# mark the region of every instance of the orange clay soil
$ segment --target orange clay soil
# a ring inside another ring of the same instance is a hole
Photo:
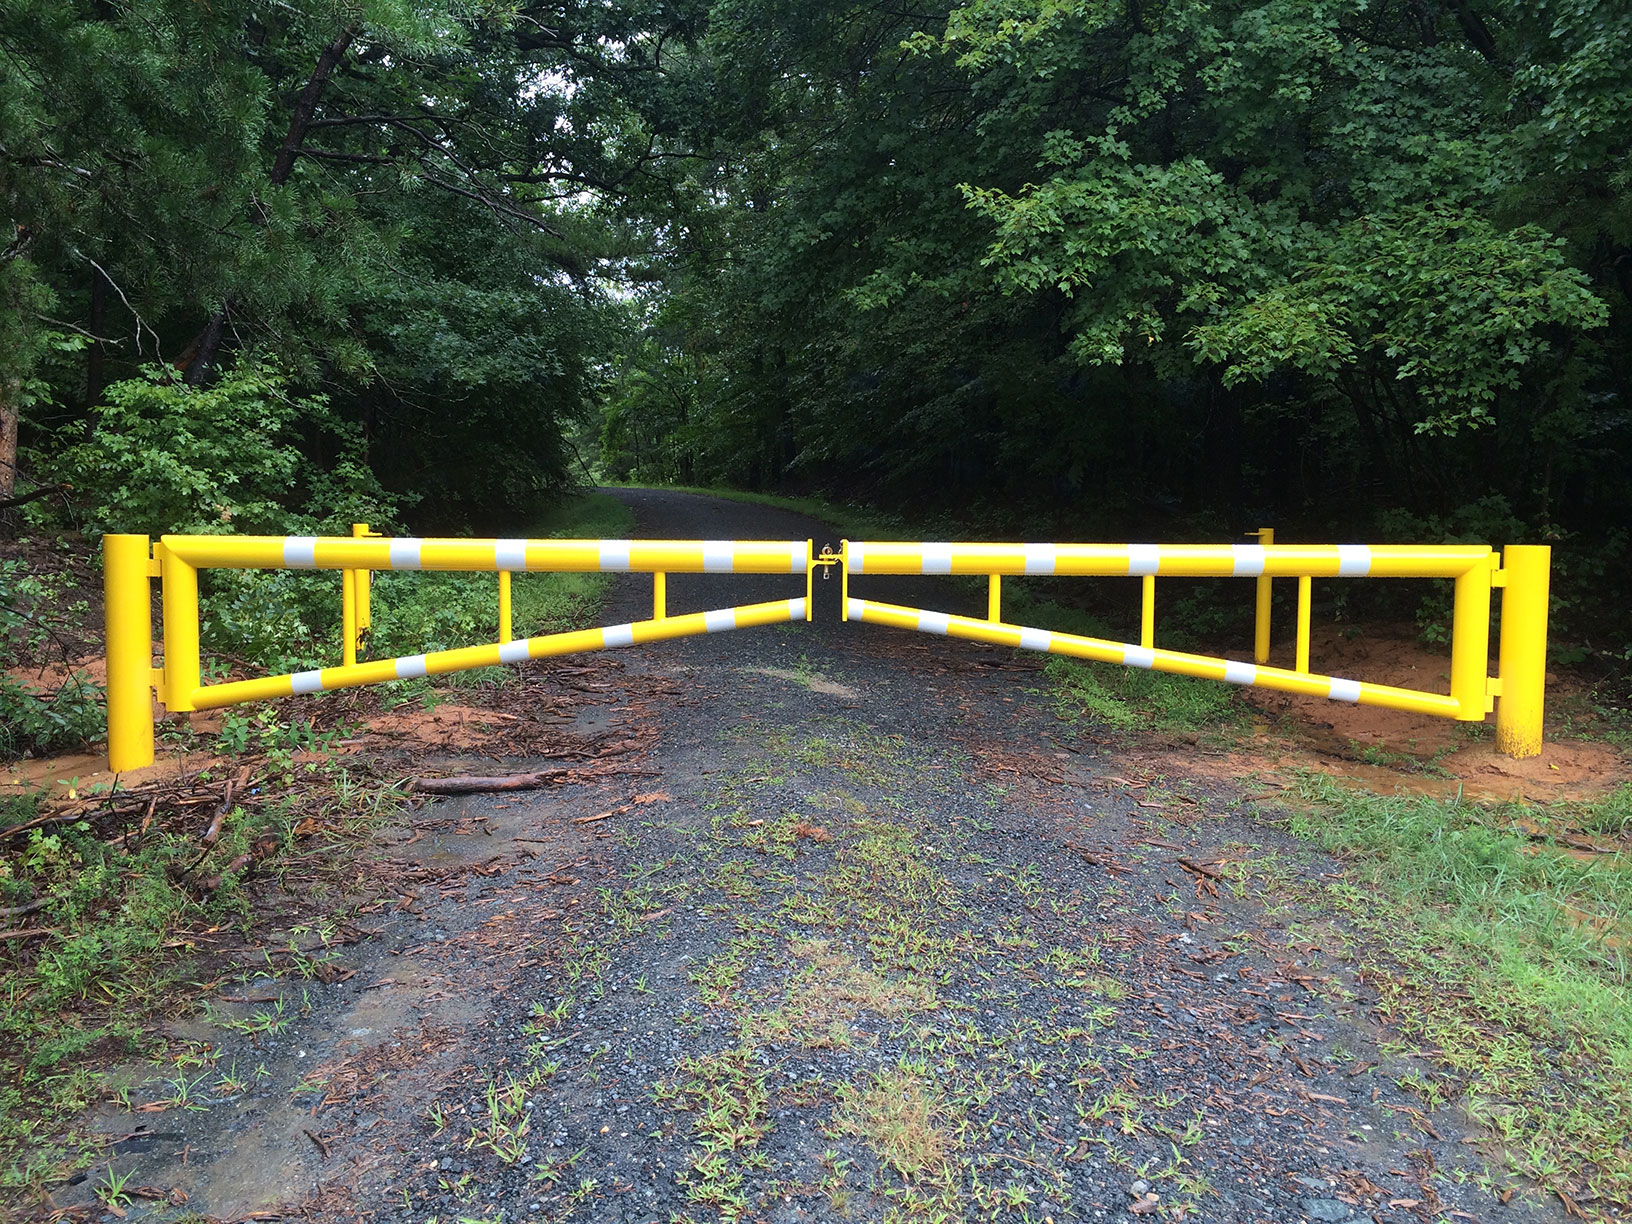
[[[1451,797],[1459,791],[1478,801],[1592,800],[1632,781],[1632,761],[1608,743],[1564,737],[1563,731],[1587,705],[1585,686],[1571,674],[1548,675],[1548,733],[1541,756],[1517,761],[1495,753],[1493,714],[1480,726],[1385,709],[1252,689],[1245,696],[1257,716],[1251,736],[1225,750],[1198,750],[1186,743],[1150,743],[1145,750],[1182,753],[1188,769],[1219,778],[1312,771],[1381,793],[1401,791]],[[571,723],[578,703],[570,694],[520,687],[436,693],[440,703],[427,707],[416,702],[385,709],[375,697],[355,697],[357,730],[333,746],[338,754],[368,749],[510,757],[547,754],[558,730]],[[1318,672],[1427,691],[1448,692],[1449,650],[1422,645],[1411,626],[1375,624],[1320,627],[1312,634],[1311,667]],[[105,754],[83,753],[0,765],[0,793],[28,788],[106,787],[111,781]],[[125,774],[123,786],[200,770],[217,760],[207,751],[165,754],[154,767]],[[221,729],[222,711],[190,714],[192,731],[208,735]],[[1271,664],[1291,666],[1289,642],[1272,652]],[[96,677],[100,659],[86,658],[74,666]],[[569,689],[580,668],[559,669]]]

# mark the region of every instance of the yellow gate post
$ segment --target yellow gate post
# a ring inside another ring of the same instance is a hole
[[[342,573],[342,656],[344,665],[354,665],[371,627],[370,594],[370,571],[366,569],[344,569]],[[351,532],[352,538],[367,538],[376,536],[367,523],[353,523]]]
[[[153,764],[155,730],[152,689],[152,643],[149,536],[143,535],[109,535],[103,536],[107,680],[106,691],[110,769],[116,773]]]
[[[1254,659],[1257,664],[1262,665],[1268,662],[1271,644],[1271,615],[1272,579],[1267,575],[1261,574],[1255,581],[1255,630]],[[1264,528],[1247,534],[1256,536],[1263,548],[1274,544],[1274,528]]]
[[[1504,584],[1501,605],[1496,723],[1497,752],[1516,758],[1539,756],[1542,746],[1547,630],[1550,580],[1550,546],[1510,546],[1503,551]]]

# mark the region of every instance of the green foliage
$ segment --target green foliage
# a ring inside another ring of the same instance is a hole
[[[286,377],[263,365],[243,364],[207,388],[190,387],[157,367],[107,388],[105,403],[77,441],[53,461],[58,474],[90,502],[93,522],[101,530],[148,534],[349,532],[351,521],[387,522],[396,508],[361,461],[358,440],[330,414],[326,398],[293,395]],[[298,443],[297,429],[314,430],[327,426],[339,459],[326,471],[313,472]]]
[[[53,692],[39,692],[0,673],[0,762],[27,755],[44,756],[66,750],[86,747],[104,735],[105,710],[102,690],[82,674],[76,673]]]
[[[22,659],[42,657],[65,622],[84,617],[88,607],[84,601],[64,604],[62,583],[31,572],[21,560],[0,560],[0,761],[82,747],[100,737],[104,724],[103,691],[80,672],[71,673],[54,689],[42,689],[5,673]]]

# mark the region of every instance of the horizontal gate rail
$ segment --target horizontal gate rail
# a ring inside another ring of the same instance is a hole
[[[1055,631],[1041,630],[854,598],[847,600],[848,619],[987,643],[1306,695],[1387,707],[1450,718],[1458,717],[1459,704],[1448,696],[1157,648],[1155,649]]]
[[[1468,721],[1481,721],[1497,707],[1497,749],[1511,756],[1537,755],[1541,747],[1550,549],[1544,546],[1510,546],[1500,556],[1488,546],[1454,545],[1275,544],[1272,530],[1257,531],[1260,543],[1212,545],[851,541],[842,542],[844,618],[1002,645]],[[1441,694],[1313,673],[1309,666],[1311,584],[1313,578],[1448,578],[1454,585],[1450,693]],[[1142,581],[1140,641],[1137,645],[1013,625],[1002,620],[1002,577],[1011,575],[1137,577]],[[1253,578],[1257,582],[1254,663],[1155,648],[1155,578]],[[988,614],[984,620],[850,597],[850,578],[871,575],[982,575],[988,578]],[[1270,581],[1279,576],[1298,581],[1295,667],[1269,667]],[[1504,588],[1498,677],[1488,676],[1492,589]]]
[[[357,523],[351,537],[275,536],[165,536],[152,546],[147,535],[104,536],[110,766],[115,772],[151,764],[154,758],[153,690],[171,712],[218,708],[250,701],[304,694],[763,625],[809,620],[813,560],[812,541],[714,540],[421,539],[379,537]],[[340,570],[342,577],[342,662],[339,666],[209,685],[201,684],[198,575],[201,569],[256,569]],[[370,576],[374,570],[497,573],[499,642],[390,659],[357,661],[371,627]],[[510,577],[517,572],[652,573],[654,615],[647,621],[512,640]],[[804,574],[806,596],[669,617],[665,604],[668,573]],[[151,582],[161,581],[163,668],[152,668]]]

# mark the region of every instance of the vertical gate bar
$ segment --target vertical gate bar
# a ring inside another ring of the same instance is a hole
[[[512,604],[512,576],[509,570],[501,570],[498,574],[498,598],[499,642],[507,643],[513,640]]]
[[[840,539],[841,571],[841,597],[840,602],[841,622],[847,622],[849,618],[849,582],[848,539]]]
[[[813,612],[813,587],[816,558],[813,539],[806,539],[807,553],[805,572],[806,587],[805,620],[808,622],[812,620]],[[824,578],[827,573],[824,568]]]
[[[342,663],[346,666],[354,665],[357,660],[356,656],[357,634],[356,585],[353,570],[343,570],[341,574],[342,586]]]
[[[1310,634],[1312,587],[1312,578],[1308,575],[1298,575],[1297,637],[1295,670],[1300,673],[1308,673],[1310,658]]]
[[[666,618],[666,574],[662,572],[653,572],[653,620],[662,620]]]
[[[1452,640],[1451,695],[1458,703],[1457,721],[1482,721],[1490,707],[1488,679],[1490,618],[1492,579],[1496,558],[1493,553],[1488,562],[1477,564],[1456,578],[1454,584]]]
[[[109,535],[103,537],[107,681],[107,704],[109,768],[116,773],[153,764],[154,758],[154,720],[152,690],[152,633],[148,535]]]
[[[989,575],[988,602],[988,611],[987,620],[993,623],[1002,623],[1002,582],[1000,574],[993,573]]]
[[[1542,748],[1547,631],[1550,579],[1550,546],[1509,546],[1502,555],[1506,579],[1501,602],[1498,670],[1500,689],[1496,712],[1496,744],[1498,752],[1517,759],[1539,755]]]
[[[363,648],[366,637],[371,627],[370,601],[371,587],[371,573],[366,569],[347,571],[351,578],[354,607],[354,620],[351,636],[351,650],[353,661]],[[374,534],[367,523],[353,523],[351,535],[355,538],[365,538]]]
[[[1142,577],[1141,624],[1140,644],[1144,649],[1151,649],[1154,645],[1155,591],[1155,575],[1147,574]]]
[[[1254,658],[1257,664],[1266,664],[1269,658],[1271,635],[1271,577],[1261,575],[1256,580],[1256,602]],[[1264,528],[1255,533],[1264,547],[1274,543],[1274,529]]]
[[[169,712],[186,712],[194,709],[194,695],[200,684],[198,573],[197,568],[166,549],[161,554],[162,601],[164,632],[163,674],[164,680],[163,702]]]

